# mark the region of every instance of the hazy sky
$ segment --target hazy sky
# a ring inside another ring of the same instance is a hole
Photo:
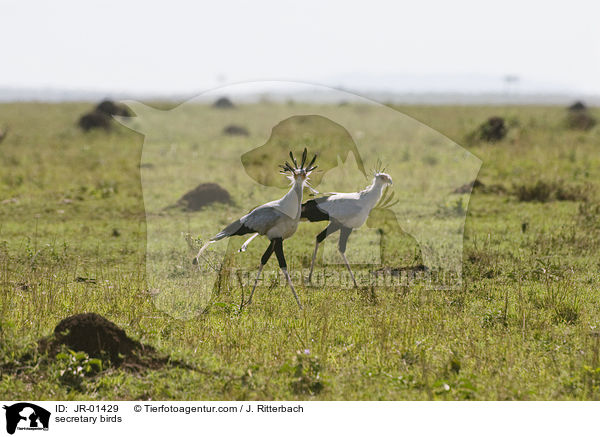
[[[471,1],[467,0],[388,2],[370,0],[361,2],[289,1],[232,1],[186,2],[175,0],[161,2],[112,0],[92,1],[71,0],[53,1],[0,0],[2,23],[0,27],[0,87],[56,88],[159,93],[200,91],[221,84],[248,80],[283,79],[384,90],[388,88],[398,91],[500,91],[504,74],[514,74],[520,77],[519,89],[523,91],[559,91],[600,94],[600,8],[595,1]]]

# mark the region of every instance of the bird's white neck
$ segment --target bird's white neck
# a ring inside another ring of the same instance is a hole
[[[384,183],[380,181],[376,178],[374,178],[372,184],[366,188],[361,193],[361,198],[365,199],[365,202],[370,206],[368,207],[373,208],[381,198],[382,192],[385,185]]]
[[[303,190],[304,182],[296,179],[293,184],[291,188],[288,192],[284,197],[280,199],[278,206],[279,210],[284,213],[291,218],[299,220],[301,212],[301,206],[303,194]]]

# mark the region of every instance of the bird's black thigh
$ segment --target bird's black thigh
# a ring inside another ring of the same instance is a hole
[[[275,240],[272,240],[264,253],[261,259],[261,264],[264,265],[267,263],[274,250],[275,244]]]
[[[330,223],[322,232],[317,235],[316,239],[318,243],[321,243],[326,237],[335,232],[341,228],[341,226],[335,223]]]
[[[352,228],[344,227],[342,227],[340,233],[339,241],[338,244],[338,248],[341,253],[345,253],[348,239],[352,231]]]
[[[278,238],[273,240],[274,244],[274,250],[277,257],[279,263],[279,267],[283,269],[287,269],[287,266],[283,250],[283,240],[282,238]]]

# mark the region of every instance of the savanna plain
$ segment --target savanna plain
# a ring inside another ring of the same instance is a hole
[[[90,103],[1,103],[0,126],[8,126],[0,148],[0,393],[1,399],[182,400],[600,400],[600,256],[600,125],[581,130],[567,126],[568,110],[561,106],[398,106],[394,108],[443,134],[483,161],[469,201],[455,206],[465,212],[462,286],[452,289],[430,289],[422,284],[309,287],[296,277],[296,287],[305,308],[299,311],[285,283],[276,277],[260,285],[251,306],[239,305],[248,288],[234,278],[221,287],[194,317],[178,318],[156,306],[161,290],[150,284],[146,269],[147,217],[144,201],[161,203],[159,187],[153,191],[158,197],[143,199],[140,172],[159,173],[164,169],[140,165],[144,136],[115,122],[111,129],[82,132],[76,124],[80,115],[94,106]],[[83,312],[95,312],[121,327],[133,339],[149,346],[160,359],[149,365],[120,366],[108,357],[65,348],[54,354],[40,346],[61,319]],[[246,203],[246,185],[228,186],[231,202],[213,204],[206,213],[185,213],[191,223],[181,245],[191,255],[206,238],[255,205]],[[418,269],[421,262],[418,242],[399,234],[386,240],[382,270]],[[324,225],[302,223],[297,233],[285,243],[290,271],[307,268],[316,235]],[[503,117],[507,129],[505,138],[490,143],[477,133],[478,127],[491,116]],[[221,153],[244,151],[262,144],[250,134],[221,138]],[[192,176],[196,183],[222,183],[232,170],[213,158],[210,170]],[[196,116],[218,124],[218,110],[205,105],[190,105],[181,124],[186,127]],[[203,138],[192,141],[175,137],[163,146],[167,149],[174,145],[203,160]],[[263,239],[235,258],[249,269],[256,268],[265,244]],[[238,106],[248,119],[261,116],[261,111],[291,104],[263,102]],[[423,158],[417,163],[429,173],[436,171],[436,160]],[[361,238],[350,238],[348,258],[361,249]],[[186,254],[184,271],[165,271],[165,275],[184,276],[192,258]],[[382,143],[384,156],[399,153],[393,143]],[[182,184],[172,195],[174,201],[194,186]],[[298,113],[310,113],[314,106],[297,103]],[[368,277],[370,268],[355,265],[356,272]],[[165,208],[159,216],[168,218],[173,209]],[[404,175],[393,174],[396,187]],[[594,107],[589,116],[600,117]]]

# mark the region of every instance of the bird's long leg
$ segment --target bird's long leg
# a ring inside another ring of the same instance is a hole
[[[254,233],[250,238],[246,240],[238,251],[239,252],[244,252],[251,241],[259,235],[259,233]]]
[[[272,254],[274,250],[275,244],[275,240],[272,240],[263,255],[261,259],[261,263],[257,274],[253,288],[251,293],[249,299],[246,304],[250,304],[252,301],[253,295],[257,286],[257,284],[265,264],[266,264]]]
[[[287,271],[287,266],[283,250],[283,240],[280,238],[272,240],[276,243],[275,244],[274,250],[278,260],[281,269],[287,281],[289,286],[300,309],[302,309],[302,306],[296,292],[294,288],[290,277]]]
[[[324,241],[327,236],[337,231],[341,227],[331,222],[322,232],[317,235],[315,243],[315,247],[312,258],[311,265],[308,277],[309,284],[312,280],[312,276],[315,262],[318,251],[319,244]]]
[[[352,231],[352,228],[342,227],[340,232],[340,236],[338,244],[338,248],[347,268],[354,283],[354,287],[358,287],[354,276],[349,263],[345,255],[346,247],[348,239]]]
[[[318,249],[320,242],[318,238],[318,236],[315,242],[315,246],[313,254],[310,268],[309,273],[307,280],[308,283],[311,283],[314,266],[314,265],[318,251]]]

